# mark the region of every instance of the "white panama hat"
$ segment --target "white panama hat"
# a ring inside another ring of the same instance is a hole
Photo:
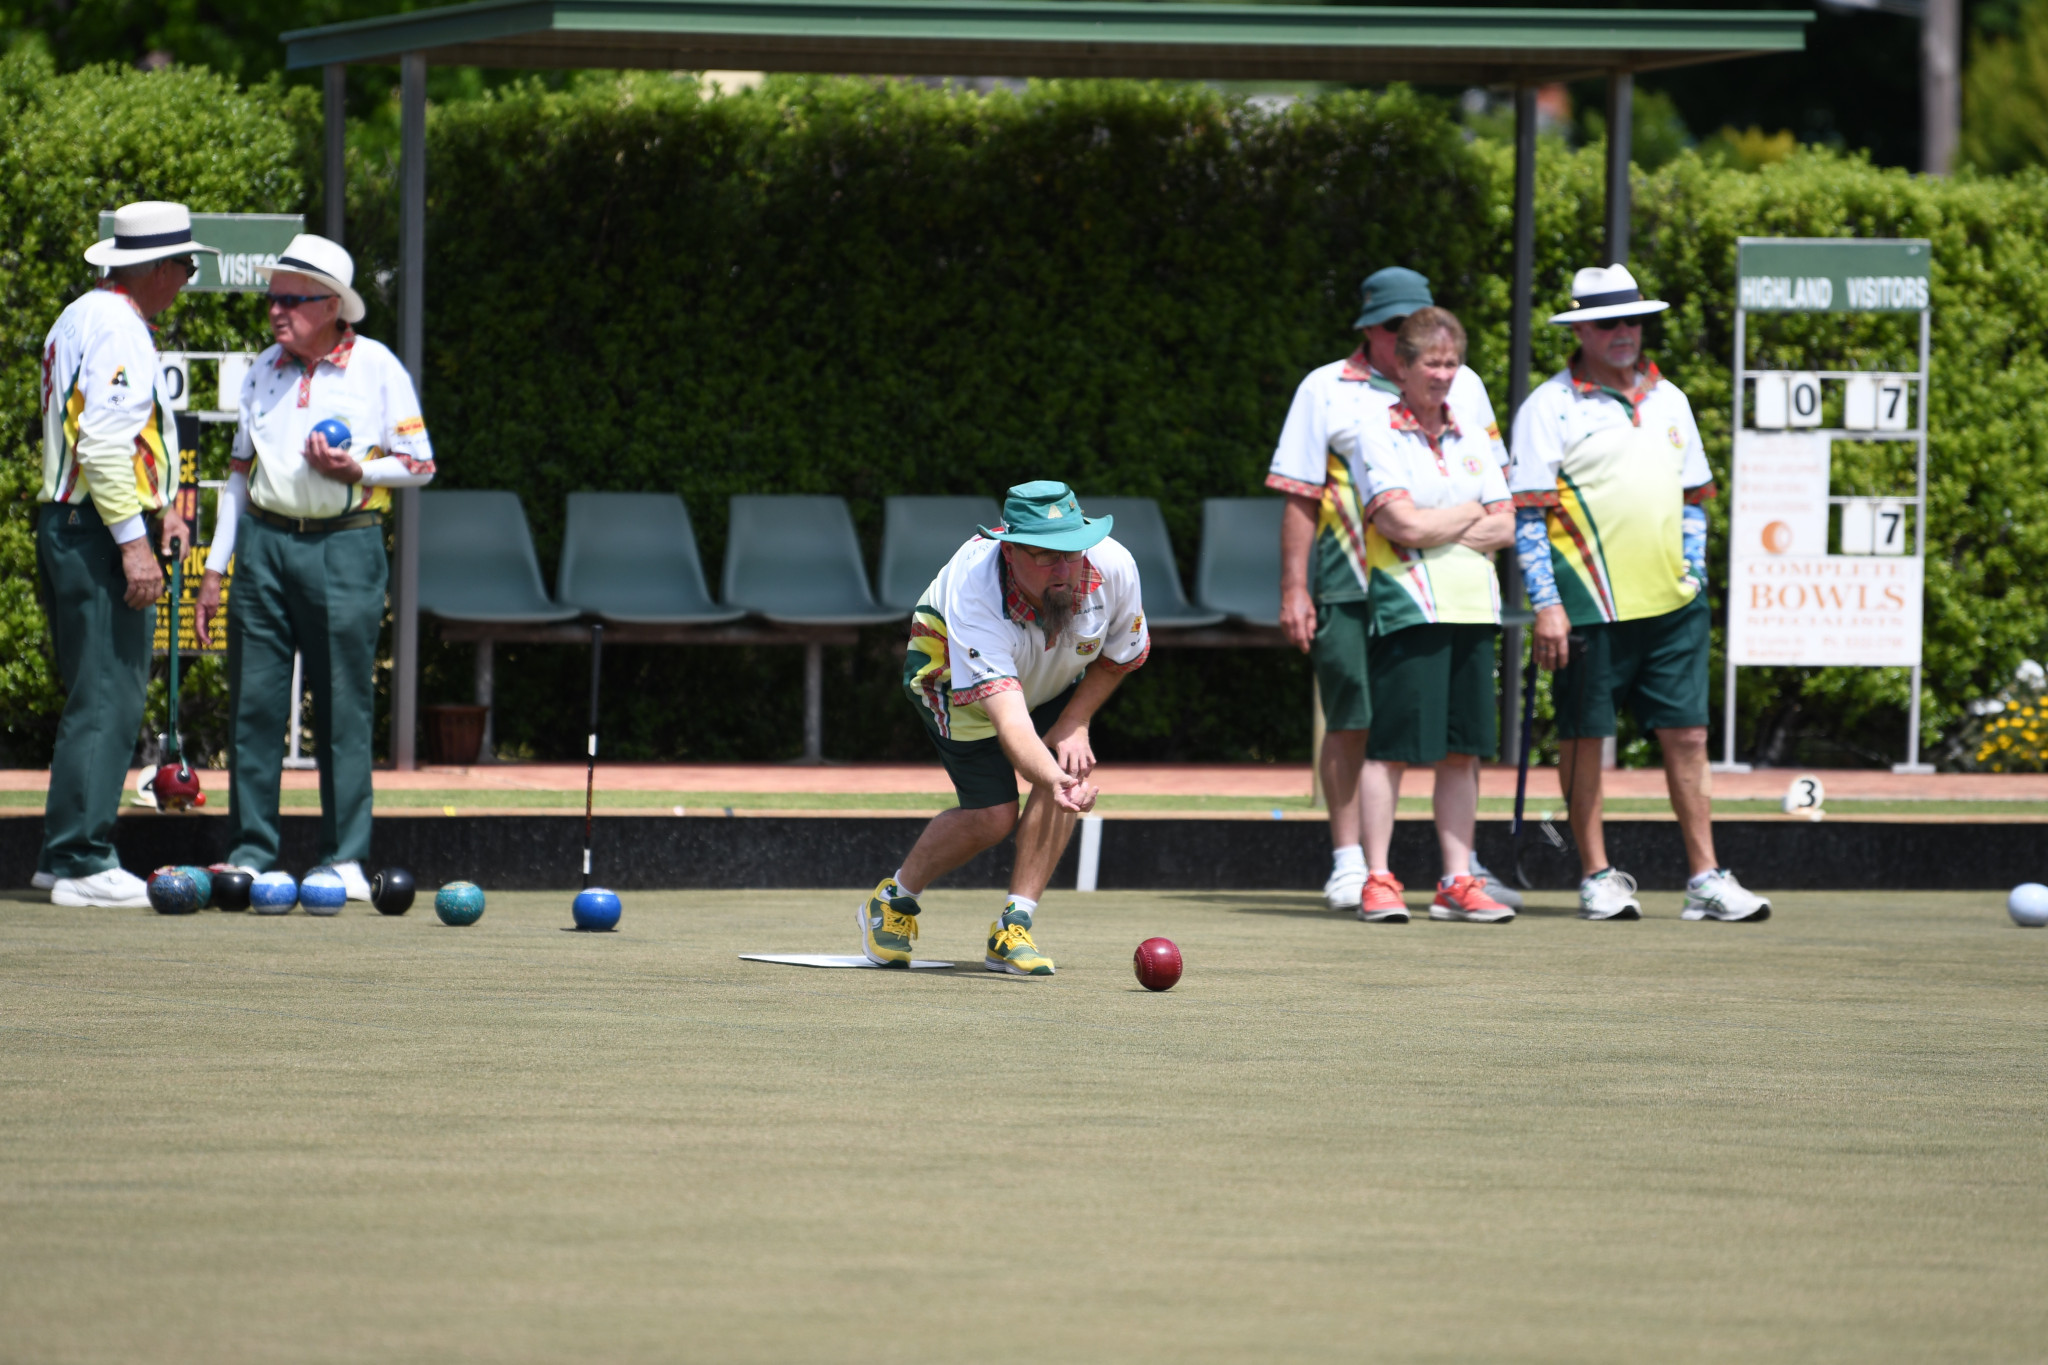
[[[1571,289],[1573,308],[1550,317],[1550,323],[1565,325],[1602,319],[1638,316],[1665,311],[1669,306],[1667,302],[1644,299],[1636,280],[1623,264],[1617,263],[1607,267],[1589,267],[1578,270],[1574,276]]]
[[[205,252],[218,255],[218,249],[197,243],[192,238],[190,213],[184,204],[161,201],[141,201],[119,207],[114,214],[114,236],[95,243],[82,254],[89,264],[110,268]]]
[[[366,305],[352,286],[354,265],[351,255],[339,244],[315,234],[301,233],[294,237],[274,263],[256,265],[256,271],[268,278],[280,271],[306,275],[331,287],[341,300],[340,316],[344,322],[355,323],[364,317]]]

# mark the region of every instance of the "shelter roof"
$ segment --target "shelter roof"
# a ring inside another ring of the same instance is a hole
[[[486,0],[285,33],[288,67],[392,62],[407,52],[422,52],[432,64],[520,68],[722,69],[920,75],[1306,80],[1374,84],[1390,81],[1495,85],[1544,82],[1621,70],[1637,71],[1802,50],[1811,12],[1792,10],[1642,10],[1113,3],[1070,0]]]

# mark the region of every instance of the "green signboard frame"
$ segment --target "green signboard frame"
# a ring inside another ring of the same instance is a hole
[[[1932,244],[1924,239],[1865,240],[1826,238],[1822,239],[1742,239],[1738,246],[1737,306],[1744,311],[1873,312],[1917,312],[1927,309]]]
[[[303,214],[221,214],[195,213],[191,215],[194,241],[218,249],[219,257],[205,252],[195,253],[200,271],[185,288],[197,292],[267,292],[268,282],[255,267],[274,263],[293,237],[305,231]],[[114,235],[112,211],[102,211],[99,220],[99,235],[103,240]]]

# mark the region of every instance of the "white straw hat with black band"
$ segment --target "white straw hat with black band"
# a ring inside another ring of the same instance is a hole
[[[119,207],[114,214],[114,236],[95,243],[82,254],[89,264],[109,268],[143,263],[201,252],[218,255],[219,250],[193,241],[189,209],[177,202],[141,201]]]
[[[1617,263],[1607,267],[1589,267],[1578,270],[1574,276],[1571,290],[1573,308],[1550,317],[1550,323],[1564,325],[1610,318],[1634,317],[1665,311],[1669,306],[1667,302],[1645,299],[1637,282],[1624,265]]]
[[[267,278],[278,272],[296,273],[310,277],[331,288],[341,300],[340,318],[352,324],[361,321],[366,311],[361,297],[352,287],[354,265],[351,255],[339,244],[318,235],[302,233],[294,237],[274,263],[265,263],[254,268]]]

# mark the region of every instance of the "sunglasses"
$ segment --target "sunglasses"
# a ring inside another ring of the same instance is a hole
[[[195,258],[187,257],[176,262],[184,269],[185,278],[189,280],[198,274],[200,268]]]
[[[266,305],[291,309],[307,303],[337,297],[332,294],[305,295],[301,294],[270,294],[266,296]]]
[[[1030,561],[1037,567],[1048,568],[1081,561],[1085,555],[1084,551],[1062,551],[1030,547],[1019,547]]]
[[[1637,317],[1618,317],[1594,320],[1590,325],[1597,330],[1605,332],[1614,330],[1621,327],[1639,328],[1642,324],[1642,320]]]

